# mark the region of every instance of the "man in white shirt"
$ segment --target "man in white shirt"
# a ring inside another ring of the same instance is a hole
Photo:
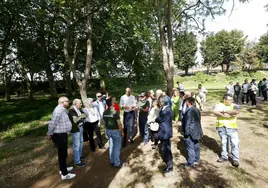
[[[131,94],[131,90],[130,88],[126,88],[126,94],[120,97],[120,105],[124,110],[123,120],[124,126],[124,135],[125,135],[123,139],[123,147],[127,146],[126,145],[127,135],[127,131],[129,125],[129,137],[128,141],[131,143],[133,143],[133,128],[135,117],[135,111],[134,111],[136,107],[136,100],[134,96],[132,95]]]
[[[99,115],[100,119],[98,125],[95,130],[97,136],[99,141],[99,149],[106,149],[103,144],[101,136],[101,127],[104,123],[103,122],[103,113],[105,110],[105,105],[102,100],[102,95],[101,93],[97,93],[96,96],[97,100],[94,102],[94,106],[97,108]]]
[[[246,98],[246,102],[247,104],[249,101],[249,93],[248,95],[249,84],[247,79],[245,79],[244,83],[242,85],[242,94],[241,101],[243,105],[245,102],[244,101],[245,96]]]

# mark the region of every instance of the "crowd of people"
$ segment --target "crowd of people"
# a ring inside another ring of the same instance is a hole
[[[155,149],[159,147],[159,151],[163,160],[166,164],[166,168],[162,170],[164,174],[173,171],[173,160],[171,148],[171,140],[173,133],[173,123],[178,126],[178,130],[183,136],[186,150],[188,154],[187,160],[184,164],[184,168],[191,168],[200,163],[200,148],[199,141],[203,134],[201,123],[201,112],[206,101],[206,96],[208,92],[200,83],[197,88],[197,93],[186,91],[181,83],[177,83],[179,87],[173,89],[171,98],[164,91],[160,90],[145,92],[140,93],[137,97],[133,96],[130,88],[126,88],[125,94],[121,96],[119,104],[116,101],[116,97],[99,93],[96,94],[96,100],[89,98],[84,101],[83,108],[81,99],[74,99],[71,106],[68,111],[69,101],[67,97],[60,97],[58,101],[58,106],[54,109],[50,123],[48,127],[48,139],[52,139],[58,150],[59,171],[62,179],[71,179],[76,176],[72,171],[73,167],[67,167],[67,153],[68,131],[72,135],[74,163],[76,167],[84,167],[83,143],[88,140],[91,151],[95,153],[96,147],[94,136],[94,132],[96,135],[96,141],[98,149],[106,149],[101,133],[102,125],[105,131],[105,135],[109,142],[109,158],[111,167],[117,168],[121,168],[123,164],[120,158],[121,147],[125,147],[129,144],[134,143],[134,128],[136,124],[137,132],[136,136],[140,136],[144,145],[149,145],[151,149]],[[228,93],[223,96],[223,102],[216,105],[213,111],[217,118],[216,123],[216,129],[220,137],[222,144],[222,149],[221,156],[217,161],[220,163],[228,161],[228,146],[229,140],[231,145],[231,161],[233,166],[239,167],[239,140],[236,120],[239,113],[239,108],[237,99],[240,94],[238,95],[237,90],[242,91],[241,101],[244,102],[244,96],[248,101],[249,91],[257,91],[253,81],[249,85],[246,79],[245,82],[241,87],[238,82],[234,87],[231,82],[226,88]],[[120,119],[120,110],[123,109],[123,125]],[[263,92],[264,100],[267,100],[267,93]],[[267,91],[268,85],[266,80],[264,79],[266,90]],[[235,100],[233,104],[233,96]],[[254,99],[250,97],[251,101]]]

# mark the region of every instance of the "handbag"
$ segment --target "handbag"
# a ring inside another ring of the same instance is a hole
[[[156,122],[150,122],[149,125],[151,130],[154,131],[158,131],[159,127],[159,124]]]

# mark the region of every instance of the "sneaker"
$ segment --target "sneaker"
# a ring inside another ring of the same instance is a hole
[[[220,163],[226,162],[229,160],[221,157],[216,161]]]
[[[184,164],[184,168],[193,168],[194,166],[194,164],[190,164],[187,162],[185,163]]]
[[[238,167],[239,166],[239,162],[237,161],[232,161],[232,164],[234,167]]]
[[[74,164],[78,167],[84,167],[86,165],[82,162],[78,163],[80,164]]]
[[[194,165],[200,165],[201,164],[200,161],[196,161],[195,160]]]
[[[81,160],[83,160],[87,158],[85,156],[81,156],[80,159]]]
[[[73,167],[67,167],[67,171],[69,172],[73,170]],[[60,174],[62,174],[60,170],[59,173]]]
[[[133,144],[134,143],[133,139],[128,139],[128,143],[129,142]]]
[[[76,174],[70,173],[68,173],[68,174],[64,176],[65,175],[61,175],[61,179],[63,180],[72,179],[76,176]]]

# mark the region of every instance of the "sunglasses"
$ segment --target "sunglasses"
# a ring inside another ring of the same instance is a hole
[[[103,96],[97,96],[99,98]]]

